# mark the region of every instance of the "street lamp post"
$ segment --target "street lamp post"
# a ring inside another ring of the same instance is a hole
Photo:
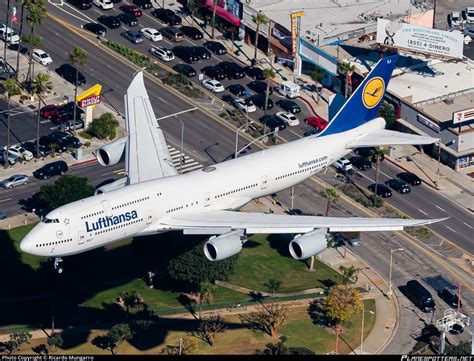
[[[391,283],[392,277],[392,269],[393,253],[397,251],[404,251],[404,249],[402,248],[399,248],[395,249],[391,249],[390,252],[390,258],[389,277],[389,290],[387,295],[389,299],[392,295],[392,281]]]
[[[179,162],[180,160],[180,166],[179,171],[181,172],[184,159],[184,137],[184,123],[176,116],[175,115],[176,120],[178,120],[181,124],[181,136],[180,153],[180,157]]]
[[[362,355],[363,351],[364,330],[364,325],[365,313],[367,312],[373,315],[374,314],[375,314],[374,312],[370,310],[366,311],[365,310],[364,304],[362,302],[362,315],[361,332],[361,336],[360,351],[360,355]]]
[[[278,131],[273,131],[267,134],[264,134],[258,138],[255,139],[251,142],[246,145],[237,152],[236,153],[235,158],[239,154],[244,150],[250,146],[250,145],[255,143],[266,136],[268,136],[277,132]]]
[[[235,146],[234,159],[237,158],[238,146],[238,140],[240,129],[241,131],[244,127],[248,127],[248,125],[253,123],[253,121],[251,121],[249,122],[247,124],[247,122],[237,129],[236,132]]]

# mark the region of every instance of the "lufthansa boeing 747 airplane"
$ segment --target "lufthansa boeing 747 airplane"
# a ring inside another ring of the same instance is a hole
[[[52,211],[25,236],[20,245],[21,250],[34,255],[56,257],[55,267],[61,272],[61,257],[88,251],[126,238],[171,231],[180,231],[186,234],[211,235],[204,247],[205,256],[212,261],[218,261],[238,253],[249,234],[264,233],[288,233],[297,234],[289,245],[291,255],[297,259],[305,259],[324,250],[327,245],[326,239],[329,233],[343,231],[391,231],[438,222],[443,219],[422,220],[412,219],[346,218],[248,213],[235,211],[253,199],[278,192],[295,185],[318,172],[358,147],[405,144],[430,144],[438,139],[385,130],[385,120],[376,116],[399,55],[395,55],[380,60],[361,84],[335,116],[325,130],[318,134],[181,175],[174,168],[162,131],[157,123],[144,83],[142,71],[135,76],[125,95],[127,136],[101,147],[96,154],[101,165],[116,165],[124,155],[127,177],[101,188],[97,195],[68,204]]]

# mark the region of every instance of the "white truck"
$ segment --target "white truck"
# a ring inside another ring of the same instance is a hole
[[[274,88],[277,92],[286,97],[292,99],[300,96],[300,86],[290,81],[284,81],[278,85]]]

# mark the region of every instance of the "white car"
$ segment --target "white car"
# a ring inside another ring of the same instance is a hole
[[[353,169],[351,162],[347,159],[343,157],[344,158],[341,158],[332,164],[333,167],[340,171],[344,173],[349,171]]]
[[[33,58],[40,63],[40,64],[45,65],[52,63],[52,59],[49,54],[40,49],[33,49]]]
[[[219,81],[211,79],[207,79],[202,82],[202,83],[204,87],[210,90],[215,93],[222,92],[225,90],[224,87]]]
[[[247,98],[246,99],[240,98],[238,98],[233,100],[233,103],[235,107],[247,113],[255,112],[257,109],[255,105],[253,103],[251,99]]]
[[[149,51],[150,53],[158,58],[163,61],[166,62],[172,61],[175,58],[173,52],[169,49],[159,46],[152,46],[152,47]]]
[[[474,7],[467,7],[465,11],[464,12],[465,18],[468,24],[474,24]]]
[[[23,159],[27,161],[31,161],[29,160],[33,159],[33,154],[29,151],[25,149],[19,145],[14,145],[10,147],[9,148],[9,152],[12,154],[16,155],[18,158]]]
[[[143,37],[144,37],[154,42],[159,41],[163,39],[161,33],[157,30],[153,28],[144,28],[140,30],[140,31]]]
[[[296,117],[296,116],[291,113],[287,112],[277,112],[276,115],[279,119],[283,120],[288,126],[297,126],[299,125],[299,121]]]
[[[93,4],[102,9],[103,10],[113,9],[113,4],[112,0],[93,0]]]
[[[18,34],[14,31],[11,30],[13,29],[8,28],[8,33],[4,33],[3,36],[2,36],[5,41],[13,45],[16,45],[20,43],[20,38]]]
[[[461,24],[462,20],[462,17],[460,12],[458,11],[454,11],[449,14],[449,16],[452,29],[453,28],[459,28]]]

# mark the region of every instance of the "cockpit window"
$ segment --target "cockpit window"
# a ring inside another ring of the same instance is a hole
[[[59,219],[51,219],[46,217],[44,218],[43,218],[42,222],[45,223],[59,223]]]

